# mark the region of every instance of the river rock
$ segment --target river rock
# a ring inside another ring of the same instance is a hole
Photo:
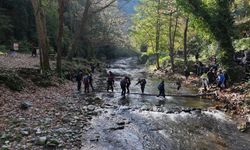
[[[150,110],[149,106],[145,105],[144,104],[141,108],[141,110],[145,111],[149,111]]]
[[[189,113],[194,109],[188,108],[184,108],[186,109],[182,109],[182,112]]]
[[[88,105],[87,108],[88,111],[94,111],[95,110],[95,106],[93,105]]]
[[[240,123],[238,126],[237,124],[237,129],[242,132],[245,132],[247,129],[247,123],[245,122]]]
[[[51,147],[51,148],[56,147],[60,144],[59,140],[55,139],[50,139],[52,140],[48,140],[46,144],[46,146]]]
[[[191,112],[191,114],[201,114],[201,109],[195,109],[189,112]]]
[[[115,126],[108,129],[112,130],[120,130],[124,129],[124,126],[122,125],[120,126]]]
[[[116,124],[119,125],[125,125],[125,121],[117,121]]]
[[[32,105],[33,104],[29,101],[25,101],[20,104],[20,108],[23,110],[25,110],[31,107]]]
[[[36,145],[41,145],[41,146],[46,144],[47,141],[47,137],[45,136],[41,137],[38,137],[36,141]]]
[[[21,129],[20,133],[25,136],[29,135],[29,131],[24,129]]]

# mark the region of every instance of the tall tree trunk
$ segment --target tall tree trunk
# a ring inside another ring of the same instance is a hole
[[[36,23],[36,28],[38,36],[40,53],[40,65],[42,72],[50,69],[49,61],[48,50],[48,46],[47,35],[46,26],[45,15],[44,11],[41,7],[41,1],[39,0],[31,0],[34,12],[35,19]]]
[[[170,53],[169,54],[170,56],[171,68],[174,73],[174,51],[173,53],[174,50],[172,42],[173,42],[172,39],[172,13],[170,13],[169,18],[169,47]]]
[[[61,76],[61,57],[62,49],[61,51],[62,43],[63,30],[64,32],[63,28],[64,24],[64,12],[65,0],[58,0],[59,10],[58,8],[59,18],[59,26],[57,38],[57,71],[60,78]]]
[[[185,23],[184,36],[184,63],[187,64],[187,38],[188,26],[189,18],[186,18]]]
[[[169,47],[170,53],[169,53],[171,65],[171,69],[174,73],[175,71],[174,58],[174,54],[175,40],[177,28],[178,22],[178,16],[176,16],[174,27],[174,31],[172,31],[172,23],[173,17],[172,19],[173,15],[173,12],[171,12],[169,18]]]
[[[156,66],[158,70],[160,68],[159,59],[159,51],[160,37],[160,25],[161,27],[160,22],[160,16],[161,18],[160,11],[160,5],[161,1],[159,0],[158,0],[157,13],[156,28],[156,46],[155,50],[156,54]]]
[[[72,44],[70,48],[70,50],[68,54],[68,59],[70,59],[70,61],[77,52],[77,47],[78,45],[83,32],[86,24],[87,22],[89,11],[89,9],[91,5],[91,0],[87,0],[85,6],[85,8],[82,15],[80,23],[80,27],[79,31],[76,31]]]

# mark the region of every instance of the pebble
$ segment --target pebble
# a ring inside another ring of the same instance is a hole
[[[29,135],[29,131],[25,130],[21,130],[20,132],[21,134],[26,136]]]
[[[47,137],[45,136],[41,137],[38,137],[36,143],[38,145],[45,145],[47,141]]]
[[[94,111],[95,110],[95,106],[93,105],[88,105],[87,108],[88,111]]]
[[[23,101],[25,102],[21,102],[20,107],[22,110],[25,110],[31,107],[32,105],[32,103],[28,101]]]

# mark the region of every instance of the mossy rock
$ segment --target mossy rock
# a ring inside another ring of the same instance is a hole
[[[25,88],[25,83],[23,79],[15,73],[13,72],[5,71],[7,72],[0,73],[0,84],[5,84],[5,86],[6,86],[10,89],[14,91],[19,91],[23,90],[24,86]]]

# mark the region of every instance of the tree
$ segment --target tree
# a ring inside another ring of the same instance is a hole
[[[59,23],[58,27],[59,26],[57,38],[57,71],[59,76],[61,76],[61,57],[62,49],[61,51],[62,45],[62,38],[63,34],[64,20],[64,14],[65,0],[58,0],[58,4],[59,8],[58,10],[59,16]]]
[[[157,15],[155,29],[156,27],[155,31],[156,29],[156,38],[155,43],[156,47],[155,45],[156,57],[156,68],[158,69],[160,68],[159,59],[159,47],[160,37],[161,25],[161,21],[160,23],[161,19],[161,15],[160,10],[161,0],[158,0],[157,3]]]
[[[167,21],[168,23],[168,16],[164,14],[166,14],[166,9],[167,5],[166,1],[162,0],[158,1],[152,0],[146,0],[141,2],[136,8],[136,13],[133,17],[132,22],[133,20],[133,24],[130,30],[130,40],[135,48],[140,49],[142,45],[147,45],[148,49],[147,50],[147,54],[152,56],[153,62],[155,66],[156,64],[156,68],[160,68],[160,63],[169,59],[168,52],[169,49],[167,44],[168,38],[167,40],[168,34],[168,27],[166,23]]]
[[[47,32],[46,28],[45,13],[45,12],[43,8],[42,7],[42,1],[40,0],[31,0],[33,8],[33,10],[35,18],[37,32],[38,36],[40,55],[40,64],[41,70],[42,72],[46,71],[50,69],[49,61],[48,50]]]
[[[84,10],[81,16],[80,23],[80,27],[78,31],[76,32],[75,33],[72,44],[70,48],[71,49],[68,56],[69,59],[72,59],[73,56],[76,55],[77,52],[79,48],[79,42],[84,39],[84,32],[89,19],[95,14],[96,14],[102,11],[111,6],[113,6],[111,5],[117,1],[115,0],[110,0],[106,1],[100,0],[93,1],[89,0],[86,0],[85,4],[84,5]]]
[[[188,25],[189,20],[188,16],[185,20],[185,24],[184,35],[184,41],[183,39],[184,45],[183,43],[184,47],[184,64],[187,64],[187,39]]]
[[[216,40],[217,40],[221,48],[219,58],[222,63],[223,64],[227,67],[228,67],[232,66],[233,62],[234,49],[232,45],[232,39],[231,39],[233,32],[233,20],[231,15],[230,8],[232,1],[230,0],[218,0],[211,2],[212,1],[191,0],[193,1],[187,0],[177,0],[178,4],[187,12],[192,14],[203,21],[207,26],[213,35]]]

